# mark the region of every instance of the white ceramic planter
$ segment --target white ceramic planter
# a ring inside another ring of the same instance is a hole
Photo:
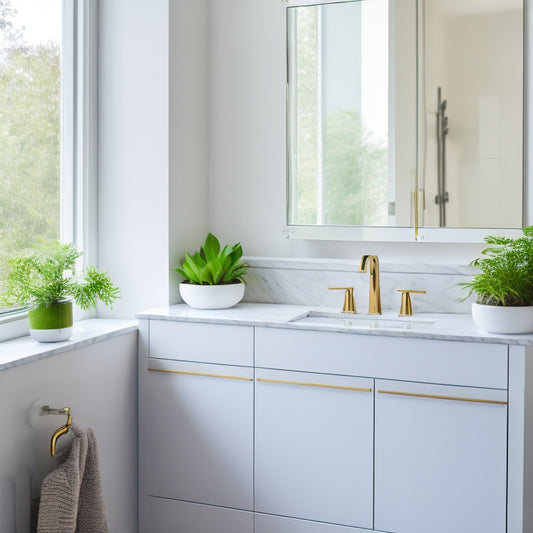
[[[492,306],[474,303],[472,305],[472,316],[474,321],[480,329],[490,333],[507,334],[523,334],[533,332],[533,306],[519,307]]]
[[[244,295],[245,287],[244,283],[239,283],[224,285],[197,285],[186,283],[180,283],[179,287],[181,297],[189,306],[199,309],[222,309],[231,307],[240,302]]]
[[[60,342],[68,340],[72,336],[73,330],[73,326],[70,327],[54,329],[31,329],[29,330],[31,337],[35,339],[38,342],[44,343],[51,342]]]

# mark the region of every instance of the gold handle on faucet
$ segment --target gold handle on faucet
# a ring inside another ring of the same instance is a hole
[[[356,314],[356,307],[354,295],[354,287],[328,287],[329,290],[345,290],[345,295],[343,307],[342,312],[347,313]]]
[[[411,300],[410,293],[417,294],[426,294],[426,291],[418,290],[403,289],[399,289],[396,291],[402,293],[401,302],[401,306],[399,316],[412,316],[413,313]]]

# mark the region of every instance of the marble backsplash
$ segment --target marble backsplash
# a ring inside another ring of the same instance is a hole
[[[247,284],[244,301],[262,303],[277,303],[329,307],[338,307],[341,311],[345,292],[328,290],[328,286],[353,286],[358,312],[364,313],[368,309],[369,273],[359,273],[359,261],[320,259],[271,258],[247,257],[246,260],[250,267],[246,279]],[[464,302],[460,300],[467,292],[456,284],[469,281],[475,271],[472,267],[461,265],[436,265],[380,263],[381,302],[383,310],[399,311],[401,295],[396,289],[426,290],[427,294],[415,294],[411,296],[414,313],[469,313],[473,296]]]

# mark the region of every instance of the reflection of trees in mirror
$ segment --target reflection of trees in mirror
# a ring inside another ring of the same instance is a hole
[[[330,225],[387,225],[387,206],[388,152],[386,144],[374,138],[365,127],[357,112],[345,110],[336,110],[327,114],[325,123],[324,175],[323,192],[323,223]],[[298,150],[298,224],[317,224],[317,194],[316,147],[315,150]],[[313,134],[309,134],[309,142],[312,143]]]
[[[296,175],[292,179],[296,179],[298,204],[296,211],[293,215],[299,224],[315,224],[317,219],[317,158],[316,154],[317,146],[318,85],[317,68],[318,59],[317,54],[317,6],[298,10],[297,48],[298,52],[296,79],[297,109],[296,142],[297,150]]]
[[[5,278],[6,258],[24,249],[32,248],[59,237],[60,123],[60,48],[53,42],[30,44],[24,41],[22,30],[15,27],[14,20],[15,11],[9,0],[0,0],[0,230],[0,286]]]
[[[387,177],[388,152],[386,142],[376,140],[365,126],[359,113],[354,109],[337,108],[326,112],[319,100],[320,89],[327,90],[320,86],[318,49],[322,46],[319,41],[317,5],[298,8],[297,17],[296,45],[297,53],[295,78],[296,134],[296,173],[290,178],[296,181],[297,207],[290,217],[295,224],[311,225],[319,223],[334,225],[387,225]],[[323,190],[319,195],[319,179]]]
[[[325,177],[324,193],[325,203],[324,223],[331,225],[385,225],[387,221],[387,146],[374,139],[365,127],[360,117],[355,111],[337,110],[329,113],[326,118]]]

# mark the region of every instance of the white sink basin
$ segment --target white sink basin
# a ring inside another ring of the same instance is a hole
[[[316,311],[310,311],[304,315],[293,319],[289,322],[310,326],[330,327],[352,329],[416,329],[434,324],[436,320],[427,318],[417,317],[400,317],[391,313],[380,315],[351,314],[345,313],[331,313]]]

